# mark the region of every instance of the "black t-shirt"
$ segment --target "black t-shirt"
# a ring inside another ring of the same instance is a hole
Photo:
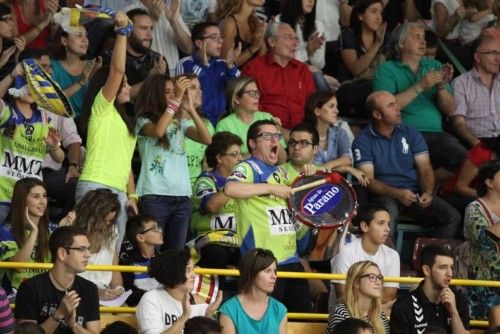
[[[58,290],[51,281],[48,272],[46,272],[25,281],[20,285],[16,298],[15,319],[21,319],[34,320],[41,325],[47,318],[55,312],[64,296],[65,292]],[[77,275],[73,284],[70,290],[75,290],[81,298],[76,314],[76,321],[84,328],[87,322],[96,321],[100,320],[98,291],[95,284]],[[53,334],[69,334],[74,332],[62,322]]]
[[[390,330],[391,334],[420,334],[425,332],[427,326],[433,326],[443,328],[448,334],[452,334],[451,322],[451,318],[444,304],[435,304],[428,300],[423,291],[423,285],[424,281],[422,281],[417,289],[404,296],[397,299],[392,308],[390,323]],[[465,329],[469,331],[469,307],[468,302],[465,296],[457,290],[453,290],[455,297],[457,310],[459,314]]]

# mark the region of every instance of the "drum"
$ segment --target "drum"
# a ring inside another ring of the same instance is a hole
[[[355,192],[350,183],[337,172],[318,172],[314,175],[310,176],[300,176],[296,178],[292,184],[292,195],[288,200],[288,205],[292,216],[295,220],[317,229],[335,229],[343,225],[355,216],[358,205]]]

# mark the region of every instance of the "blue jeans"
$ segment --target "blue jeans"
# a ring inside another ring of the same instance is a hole
[[[461,215],[455,208],[441,198],[434,196],[430,205],[426,208],[422,208],[417,204],[413,204],[407,207],[400,204],[397,200],[387,196],[375,196],[369,199],[386,207],[390,215],[390,235],[393,241],[395,240],[397,219],[399,215],[403,211],[412,217],[415,216],[420,216],[431,217],[432,221],[437,223],[433,237],[447,239],[453,239],[456,235],[460,235],[461,227]]]
[[[141,214],[149,215],[155,218],[163,230],[164,242],[161,250],[170,249],[184,249],[187,237],[188,229],[191,217],[191,201],[189,197],[185,196],[144,195],[140,199],[139,205]]]
[[[126,227],[126,223],[128,218],[127,207],[127,203],[128,199],[126,193],[115,188],[99,183],[88,181],[79,180],[76,187],[75,196],[75,203],[78,203],[84,196],[89,191],[102,188],[111,190],[116,196],[117,194],[120,205],[120,211],[117,218],[118,233],[119,233],[117,244],[117,252],[119,253],[125,234]]]

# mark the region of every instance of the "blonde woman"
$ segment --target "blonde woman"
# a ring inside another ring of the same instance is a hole
[[[341,302],[334,306],[333,310],[329,317],[326,334],[330,334],[334,332],[335,326],[345,319],[350,318],[356,318],[365,320],[373,326],[375,334],[380,334],[389,333],[389,323],[387,317],[381,310],[381,304],[384,278],[381,274],[376,263],[369,261],[362,261],[354,264],[348,269],[345,287],[345,294]]]

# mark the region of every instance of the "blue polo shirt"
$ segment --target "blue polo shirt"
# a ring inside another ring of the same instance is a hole
[[[379,181],[383,182],[392,187],[403,189],[408,189],[415,191],[419,191],[419,177],[414,158],[419,155],[428,154],[428,150],[427,145],[423,137],[418,130],[411,126],[404,124],[396,126],[390,139],[383,136],[370,123],[353,142],[354,166],[357,167],[362,165],[369,164],[374,166],[374,178]]]
[[[418,72],[415,74],[407,64],[393,60],[387,61],[377,67],[373,80],[373,91],[387,91],[394,95],[401,93],[417,83],[430,71],[441,70],[443,65],[436,60],[423,57],[419,64]],[[420,94],[402,110],[402,118],[404,123],[409,124],[421,131],[438,132],[442,132],[442,116],[437,103],[437,86],[424,91]],[[451,93],[451,86],[446,83],[446,89]]]

